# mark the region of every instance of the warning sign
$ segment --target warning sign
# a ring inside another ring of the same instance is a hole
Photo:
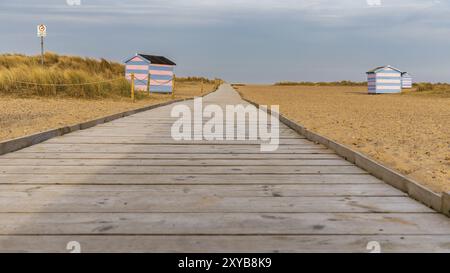
[[[46,25],[40,24],[42,25],[38,25],[37,28],[37,36],[40,37],[46,37],[47,35],[47,29]]]

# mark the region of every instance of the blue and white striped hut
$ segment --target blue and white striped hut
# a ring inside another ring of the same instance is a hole
[[[402,88],[405,89],[410,89],[412,88],[413,80],[412,82],[412,77],[409,73],[405,72],[403,72],[402,75]]]
[[[126,69],[125,75],[128,80],[131,80],[131,74],[134,73],[135,77],[135,90],[146,91],[160,93],[171,93],[172,91],[174,72],[175,63],[165,57],[152,55],[141,54],[137,54],[125,61]],[[150,74],[150,82],[147,80]]]
[[[371,94],[396,93],[400,93],[402,90],[402,71],[393,67],[389,65],[387,66],[378,67],[367,72],[368,82],[368,92]]]

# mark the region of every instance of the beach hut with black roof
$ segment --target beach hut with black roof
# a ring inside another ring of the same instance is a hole
[[[128,80],[131,80],[131,74],[135,74],[135,90],[148,91],[158,93],[170,93],[172,92],[174,76],[174,69],[176,65],[174,62],[163,56],[150,55],[137,53],[136,55],[130,58],[125,61],[126,68],[125,75]]]

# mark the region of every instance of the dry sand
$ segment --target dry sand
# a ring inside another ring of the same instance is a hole
[[[51,98],[43,97],[21,98],[6,96],[0,96],[0,141],[19,137],[51,129],[74,124],[90,120],[108,115],[163,102],[168,101],[172,99],[171,95],[154,94],[147,98],[139,100],[134,103],[129,99],[125,98],[117,99],[89,100],[66,98]],[[201,95],[201,90],[199,82],[184,82],[177,85],[175,99],[192,97]],[[205,84],[204,93],[213,91],[214,84]]]
[[[400,94],[386,95],[367,95],[365,87],[322,87],[300,86],[237,86],[238,90],[244,97],[260,104],[279,105],[282,113],[313,131],[358,150],[416,180],[435,192],[450,191],[450,98],[431,95]]]

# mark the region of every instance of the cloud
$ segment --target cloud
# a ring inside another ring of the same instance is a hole
[[[381,6],[368,6],[368,0],[81,0],[81,6],[68,6],[65,0],[0,0],[0,30],[5,34],[0,47],[2,51],[36,52],[39,48],[36,43],[35,24],[42,22],[48,23],[50,32],[48,43],[49,48],[58,52],[110,58],[121,60],[131,52],[142,50],[174,57],[179,65],[176,70],[181,74],[198,75],[205,73],[239,81],[316,80],[363,79],[365,69],[386,63],[391,63],[420,75],[423,80],[446,79],[448,72],[442,59],[450,45],[450,1],[416,0],[381,0]],[[312,68],[321,72],[310,74]],[[426,70],[431,66],[439,69]],[[277,69],[283,66],[290,69]]]
[[[198,23],[203,20],[210,21],[220,21],[224,22],[236,15],[245,15],[251,17],[264,15],[268,18],[283,15],[296,16],[300,19],[318,23],[322,22],[327,23],[334,21],[340,21],[369,15],[379,17],[397,14],[417,12],[426,9],[449,9],[449,4],[434,0],[380,0],[381,6],[368,5],[372,0],[169,0],[81,0],[81,6],[69,6],[65,0],[16,0],[0,4],[1,9],[21,13],[32,13],[36,11],[52,16],[57,13],[83,18],[87,15],[96,14],[100,16],[134,16],[138,17],[153,16],[148,18],[164,19],[168,21],[183,23],[181,19],[185,19],[187,24],[192,23]],[[201,20],[195,20],[196,16]]]

